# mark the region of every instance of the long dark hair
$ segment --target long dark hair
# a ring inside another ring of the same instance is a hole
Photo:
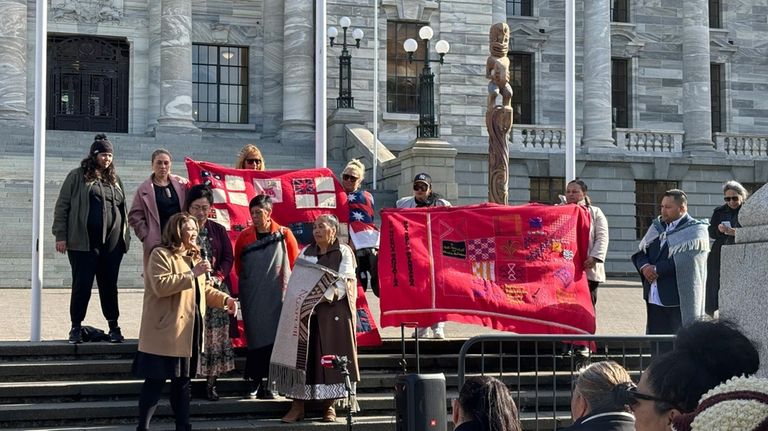
[[[98,153],[91,153],[81,161],[81,166],[84,171],[84,179],[86,183],[92,182],[100,178],[109,184],[113,185],[117,185],[117,175],[113,162],[106,169],[101,170],[97,160]],[[111,144],[105,134],[97,134],[94,138],[94,144],[101,142],[106,142]]]
[[[738,327],[733,322],[722,321],[697,321],[678,331],[673,350],[653,360],[647,370],[649,384],[655,395],[666,402],[655,402],[657,412],[662,413],[673,408],[683,409],[683,414],[694,410],[703,394],[732,377],[755,374],[759,366],[759,355],[752,341],[739,331]]]
[[[521,431],[517,408],[508,388],[498,379],[488,376],[475,376],[467,379],[461,388],[458,401],[466,419],[478,422],[481,430],[496,431]]]

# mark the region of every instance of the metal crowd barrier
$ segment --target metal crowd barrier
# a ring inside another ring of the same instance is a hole
[[[627,336],[561,335],[533,335],[499,334],[475,336],[466,341],[460,351],[458,362],[458,388],[460,389],[467,375],[491,375],[500,379],[510,388],[524,423],[535,420],[535,428],[524,427],[530,429],[556,430],[570,424],[570,403],[574,381],[579,369],[593,362],[611,360],[620,364],[627,370],[636,382],[653,357],[670,349],[674,335]],[[580,354],[579,348],[585,345],[591,346],[591,353],[587,356]]]

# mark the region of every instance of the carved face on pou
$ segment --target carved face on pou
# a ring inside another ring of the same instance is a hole
[[[510,38],[510,30],[508,25],[502,22],[494,24],[491,28],[489,38],[490,53],[494,56],[499,57],[505,57],[508,51]]]

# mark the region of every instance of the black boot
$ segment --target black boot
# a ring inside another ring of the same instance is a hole
[[[121,332],[121,330],[116,320],[108,320],[109,330],[109,339],[110,343],[121,343],[124,341],[124,337]]]
[[[217,376],[209,376],[207,380],[207,399],[211,401],[218,401],[220,398],[217,392],[216,384],[217,382]]]
[[[79,324],[77,325],[73,325],[69,333],[68,339],[68,343],[71,344],[79,344],[83,342],[82,332],[82,328]]]

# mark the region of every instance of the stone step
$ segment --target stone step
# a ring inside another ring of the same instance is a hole
[[[142,381],[131,377],[127,379],[65,381],[61,380],[43,381],[17,381],[0,383],[0,404],[17,404],[29,402],[40,402],[95,401],[107,399],[137,398]],[[553,395],[553,389],[557,389],[559,394],[569,396],[573,376],[565,371],[536,377],[535,373],[529,372],[519,375],[511,375],[497,376],[515,392],[515,397],[528,402],[532,401],[537,383],[547,395],[550,400]],[[360,393],[376,393],[389,392],[394,387],[399,374],[390,370],[364,370],[356,389]],[[249,385],[241,376],[243,371],[237,370],[219,378],[217,384],[218,392],[223,396],[236,397],[246,393]],[[445,375],[447,388],[458,388],[458,376],[454,373]],[[193,393],[204,394],[205,380],[193,380]]]
[[[241,419],[221,420],[201,418],[192,418],[192,429],[202,431],[219,431],[223,430],[240,431],[300,431],[320,427],[324,430],[331,431],[340,431],[348,429],[345,417],[339,416],[335,423],[327,423],[319,422],[319,417],[309,417],[303,421],[291,424],[282,423],[279,419]],[[570,411],[564,410],[544,415],[531,412],[520,412],[520,418],[523,430],[547,431],[564,428],[570,423]],[[361,416],[357,414],[353,416],[353,429],[361,429],[367,431],[393,431],[396,426],[396,416],[392,414],[379,416]],[[135,431],[135,418],[128,424],[92,425],[35,427],[24,429],[32,431]],[[152,430],[165,431],[175,430],[171,417],[154,417]],[[449,413],[446,418],[449,430],[454,430]]]

